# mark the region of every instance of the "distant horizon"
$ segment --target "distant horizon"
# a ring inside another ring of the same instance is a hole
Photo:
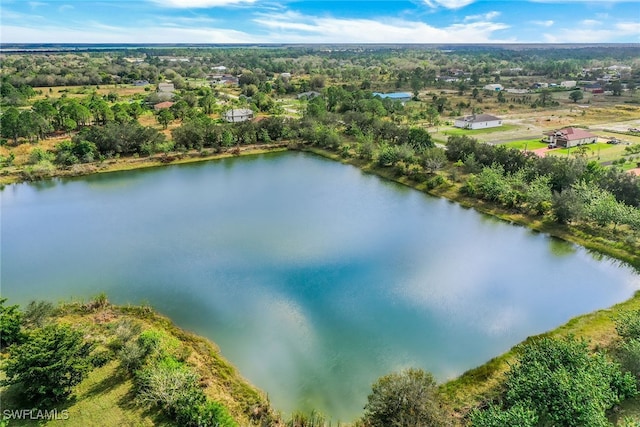
[[[24,1],[7,0],[0,5],[0,39],[3,44],[78,44],[79,39],[84,44],[258,44],[262,45],[335,44],[500,44],[635,44],[640,43],[640,3],[632,0],[435,0],[362,1],[252,0],[155,0],[125,1],[42,0]]]
[[[353,49],[357,48],[378,49],[407,48],[426,48],[447,50],[451,49],[478,48],[526,49],[556,49],[600,47],[635,48],[640,49],[640,43],[615,42],[611,43],[354,43],[210,43],[6,43],[0,42],[0,53],[51,51],[73,51],[115,49],[166,48],[198,48],[219,47],[252,48],[273,48],[284,47],[291,48],[300,47]]]

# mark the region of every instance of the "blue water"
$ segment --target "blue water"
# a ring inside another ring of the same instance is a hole
[[[2,190],[2,249],[1,262],[2,296],[22,305],[33,299],[65,300],[91,297],[105,291],[114,303],[149,303],[181,326],[212,339],[248,380],[267,392],[274,407],[285,412],[316,409],[338,420],[349,421],[361,413],[372,383],[381,375],[410,366],[428,369],[440,380],[449,379],[501,353],[528,336],[554,328],[574,316],[613,305],[630,297],[640,286],[640,277],[631,269],[607,258],[595,259],[584,249],[508,224],[361,172],[356,168],[301,153],[282,153],[30,184],[11,185]]]

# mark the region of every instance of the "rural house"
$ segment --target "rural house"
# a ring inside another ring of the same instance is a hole
[[[488,114],[472,114],[474,115],[466,116],[455,119],[454,126],[459,128],[472,130],[496,127],[502,126],[502,119]]]
[[[247,121],[253,119],[255,113],[250,109],[232,109],[224,112],[224,120],[231,123],[235,123]]]
[[[175,90],[175,87],[173,83],[158,83],[157,91],[160,93],[168,93],[172,94]]]
[[[161,102],[159,103],[154,105],[154,110],[158,111],[160,110],[169,108],[173,106],[174,104],[174,102],[168,101],[164,101],[166,102]]]
[[[597,142],[597,136],[579,128],[569,127],[545,133],[544,142],[548,142],[550,147],[564,147],[568,148]]]

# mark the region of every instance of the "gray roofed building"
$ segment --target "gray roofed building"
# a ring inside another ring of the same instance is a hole
[[[502,126],[502,119],[498,117],[492,115],[486,114],[474,114],[472,115],[466,116],[455,119],[454,124],[455,127],[472,130]]]
[[[224,120],[231,123],[235,123],[247,121],[253,119],[255,113],[250,109],[232,109],[225,112],[223,116]]]

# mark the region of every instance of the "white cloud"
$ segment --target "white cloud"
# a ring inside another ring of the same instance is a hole
[[[6,43],[42,43],[43,39],[51,43],[77,43],[79,39],[86,43],[254,43],[260,41],[257,37],[241,31],[226,29],[181,28],[160,26],[152,27],[116,27],[100,24],[89,28],[63,28],[43,27],[37,28],[3,25],[0,29],[0,38]]]
[[[478,22],[458,24],[443,28],[434,27],[422,22],[397,19],[378,20],[334,18],[306,16],[294,13],[262,15],[253,22],[273,32],[267,37],[271,42],[330,43],[352,42],[357,43],[464,43],[472,40],[477,43],[506,41],[492,39],[493,32],[509,28],[506,24],[491,22]]]
[[[150,0],[162,7],[187,9],[194,8],[209,8],[234,5],[245,3],[253,3],[257,0]]]
[[[532,24],[545,27],[550,27],[554,25],[554,21],[552,20],[546,20],[542,21],[530,21]]]
[[[499,16],[500,16],[501,13],[497,11],[493,11],[483,14],[474,15],[466,16],[464,19],[465,22],[474,21],[490,21]]]
[[[544,34],[545,41],[551,43],[605,43],[629,36],[634,36],[637,38],[640,33],[640,22],[621,22],[614,24],[610,24],[597,28],[585,27],[584,20],[578,28],[565,28],[552,34]],[[592,22],[602,25],[597,20]]]
[[[426,4],[430,7],[434,8],[439,6],[444,7],[448,9],[458,9],[468,5],[474,2],[476,0],[424,0]]]
[[[581,21],[581,25],[586,26],[598,26],[602,25],[602,22],[600,21],[588,19]]]

